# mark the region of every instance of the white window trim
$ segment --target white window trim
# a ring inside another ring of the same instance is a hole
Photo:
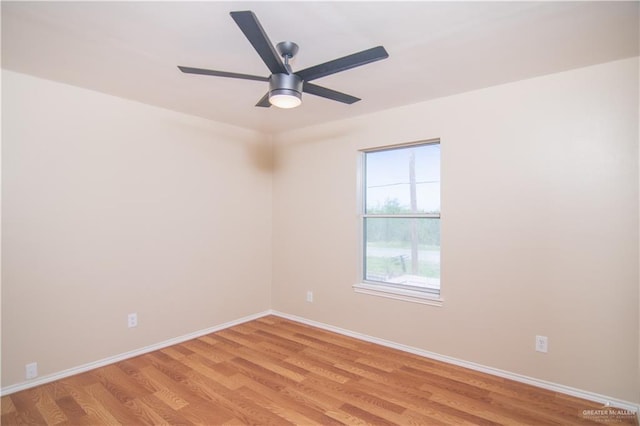
[[[363,231],[365,218],[370,217],[384,217],[388,215],[374,215],[366,214],[363,207],[365,186],[365,180],[363,179],[364,163],[364,157],[367,152],[371,152],[393,148],[400,148],[431,143],[436,144],[440,144],[440,139],[434,139],[370,149],[363,149],[359,151],[357,171],[357,205],[359,229],[358,234],[359,242],[358,246],[359,250],[358,257],[359,261],[358,276],[357,283],[353,285],[353,289],[357,293],[422,304],[433,306],[441,307],[444,301],[441,290],[439,294],[432,293],[424,291],[401,288],[380,282],[370,282],[363,280],[364,274],[364,266],[363,257],[365,252]],[[402,216],[411,217],[435,217],[440,218],[440,214],[435,215],[427,214],[418,214],[416,215],[389,215],[389,217],[398,217]]]
[[[366,282],[362,282],[354,285],[353,286],[355,292],[365,294],[383,297],[393,299],[417,303],[434,306],[442,306],[444,301],[442,297],[435,294],[422,291],[405,289],[389,286],[382,283],[371,284]]]

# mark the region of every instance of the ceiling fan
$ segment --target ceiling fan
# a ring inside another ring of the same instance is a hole
[[[272,105],[282,108],[291,108],[301,105],[302,92],[349,104],[357,102],[359,98],[330,89],[310,83],[313,80],[386,58],[388,54],[382,45],[298,71],[294,73],[288,61],[295,56],[299,48],[296,43],[288,41],[278,43],[274,48],[257,18],[252,11],[231,11],[231,16],[260,56],[272,74],[267,77],[181,66],[177,66],[183,73],[197,74],[269,82],[269,91],[257,102],[256,107],[268,107]]]

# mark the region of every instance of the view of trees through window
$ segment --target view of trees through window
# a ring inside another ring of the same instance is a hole
[[[438,293],[440,286],[440,146],[437,142],[376,151],[365,152],[365,198],[364,203],[365,281],[386,283],[401,287],[405,286]]]

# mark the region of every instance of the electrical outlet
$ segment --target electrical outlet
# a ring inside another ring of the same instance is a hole
[[[27,380],[35,378],[38,376],[38,370],[37,363],[35,362],[33,363],[26,364],[25,369],[25,376]]]
[[[313,302],[313,292],[311,291],[307,291],[306,300],[308,302]]]
[[[138,320],[137,313],[130,313],[127,318],[129,328],[137,327],[138,323]]]
[[[548,352],[548,337],[546,336],[541,336],[537,335],[535,339],[535,347],[536,351],[546,353]]]

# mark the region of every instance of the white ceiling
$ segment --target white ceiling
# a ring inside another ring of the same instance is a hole
[[[277,132],[367,113],[508,82],[639,55],[639,2],[230,2],[2,2],[2,68],[9,69],[259,131]],[[305,94],[302,107],[292,110],[253,107],[266,91],[268,83],[179,73],[175,65],[182,65],[266,76],[270,73],[228,13],[233,10],[254,10],[273,44],[286,39],[300,44],[300,52],[292,63],[294,71],[382,44],[390,54],[388,59],[320,79],[313,82],[364,99],[350,106]]]

